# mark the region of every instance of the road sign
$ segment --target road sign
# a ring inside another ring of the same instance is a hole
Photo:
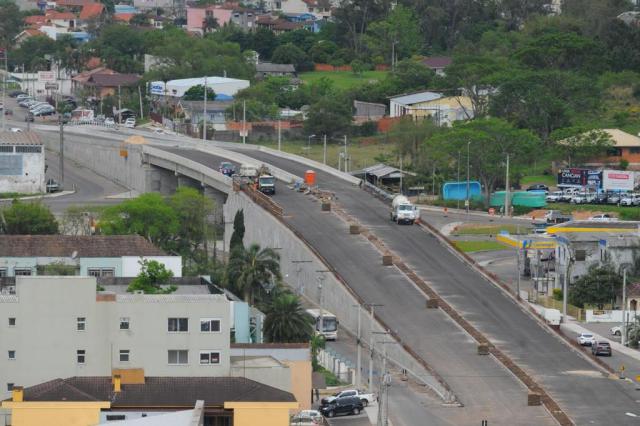
[[[46,84],[45,82],[45,89],[48,90],[58,90],[59,88],[59,84],[57,83],[51,83],[47,82]]]

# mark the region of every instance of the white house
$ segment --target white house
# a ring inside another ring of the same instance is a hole
[[[43,145],[37,134],[32,132],[17,133],[6,131],[0,133],[0,193],[11,193],[32,194],[45,192],[45,154]]]

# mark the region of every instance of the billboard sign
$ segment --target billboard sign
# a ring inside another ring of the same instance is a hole
[[[587,175],[587,186],[590,188],[594,189],[598,189],[602,188],[602,178],[603,172],[598,170],[588,170]]]
[[[579,187],[588,185],[588,175],[589,169],[569,168],[566,169],[560,169],[558,173],[558,185],[567,186],[574,186]]]
[[[151,82],[149,88],[151,94],[154,95],[163,95],[165,90],[164,86],[164,82],[160,81],[155,81],[157,82]]]
[[[52,71],[38,71],[38,81],[41,82],[56,82],[56,76],[54,72]]]
[[[633,191],[635,184],[635,173],[632,171],[608,170],[603,170],[603,186],[605,190],[614,190]]]
[[[45,83],[45,89],[48,90],[58,90],[59,88],[59,87],[58,83]]]

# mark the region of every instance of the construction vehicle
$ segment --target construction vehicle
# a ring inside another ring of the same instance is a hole
[[[390,220],[398,223],[399,225],[403,223],[413,225],[418,218],[418,211],[416,207],[409,200],[406,196],[402,195],[398,195],[393,198],[392,204],[392,209],[390,213]]]

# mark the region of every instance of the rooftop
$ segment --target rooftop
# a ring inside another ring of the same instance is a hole
[[[195,401],[204,400],[205,407],[221,407],[226,402],[295,402],[294,396],[290,393],[241,377],[146,377],[143,384],[122,384],[122,392],[114,393],[111,376],[105,377],[73,377],[65,379],[56,379],[24,389],[24,401],[72,401],[76,402],[103,401],[111,401],[111,408],[125,407],[129,408],[138,407],[150,408],[155,407],[192,407]]]
[[[0,131],[0,145],[42,145],[42,142],[39,137],[35,132],[24,132],[16,133],[9,131]],[[0,247],[0,251],[3,249]]]
[[[394,102],[400,104],[409,105],[423,102],[427,102],[442,98],[444,95],[440,93],[426,91],[422,92],[410,94],[405,94],[396,96],[389,98]]]
[[[295,68],[293,64],[279,64],[268,62],[264,62],[256,64],[256,72],[278,72],[295,73]]]
[[[86,20],[98,17],[103,13],[104,9],[104,5],[100,3],[88,3],[84,4],[80,13],[79,18],[83,20]]]
[[[0,257],[71,257],[75,251],[78,257],[111,257],[134,256],[167,256],[165,252],[155,246],[143,237],[136,235],[112,236],[80,236],[58,235],[0,235]]]
[[[223,290],[212,284],[206,277],[174,277],[169,280],[168,285],[176,285],[176,291],[170,294],[177,295],[183,295],[224,294]],[[117,295],[132,294],[127,291],[128,286],[135,277],[97,277],[97,283],[107,292],[113,293]]]
[[[615,147],[640,147],[640,137],[627,133],[619,129],[603,129],[610,137]]]
[[[438,57],[435,56],[431,57],[426,57],[420,62],[429,68],[434,69],[441,69],[445,68],[450,65],[451,65],[452,61],[452,57]]]
[[[88,86],[104,87],[108,87],[129,86],[134,85],[140,81],[140,77],[135,74],[107,73],[95,73],[89,77],[85,84]]]

